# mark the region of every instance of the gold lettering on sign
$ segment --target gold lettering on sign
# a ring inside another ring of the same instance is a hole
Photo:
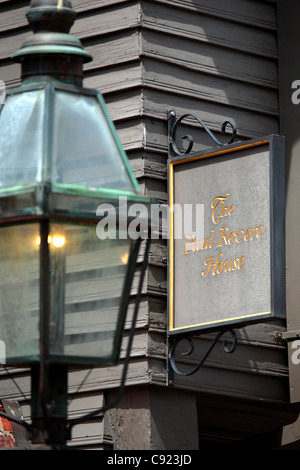
[[[260,238],[263,226],[262,225],[253,228],[249,228],[245,231],[241,230],[234,231],[229,234],[228,235],[229,230],[228,227],[223,227],[219,230],[221,230],[219,241],[217,247],[224,245],[229,245],[233,243],[233,241],[234,241],[238,243],[242,242],[244,240],[246,241],[254,239],[254,234],[256,238]]]
[[[256,225],[258,226],[229,231],[229,227],[223,226],[219,228],[219,234],[215,234],[215,230],[211,230],[211,235],[207,238],[198,241],[194,234],[188,236],[183,254],[194,253],[204,250],[208,250],[215,246],[224,248],[231,245],[244,243],[253,241],[262,237],[263,225]],[[206,257],[204,261],[205,268],[201,273],[204,278],[210,275],[214,276],[217,274],[241,270],[246,263],[245,256],[233,257],[224,260],[224,254],[221,250],[216,257],[212,256]],[[212,220],[215,225],[219,224],[220,220],[225,217],[232,216],[235,208],[234,204],[228,205],[229,191],[226,196],[218,196],[214,198],[211,203],[212,213]]]
[[[225,202],[226,200],[230,195],[228,192],[226,197],[219,196],[215,197],[212,201],[211,206],[213,210],[212,215],[212,219],[215,224],[218,224],[221,218],[227,216],[231,216],[233,213],[234,209],[234,205],[230,205],[229,209],[225,206]]]
[[[219,274],[223,271],[226,272],[230,271],[234,271],[242,268],[245,260],[244,256],[240,257],[236,257],[233,259],[226,260],[224,261],[219,259],[224,255],[221,251],[217,256],[215,261],[213,263],[213,257],[209,257],[205,259],[204,264],[207,266],[207,270],[202,270],[202,276],[205,277],[211,272],[212,275]]]
[[[186,243],[185,250],[182,254],[188,254],[186,253],[194,252],[205,249],[210,248],[212,248],[213,244],[214,230],[211,230],[211,236],[205,240],[205,239],[201,240],[197,240],[194,235],[190,235],[186,238],[188,239]]]

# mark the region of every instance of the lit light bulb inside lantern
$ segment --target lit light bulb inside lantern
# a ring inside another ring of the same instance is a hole
[[[124,253],[121,257],[121,261],[123,264],[127,264],[128,262],[129,257],[129,253],[128,252]]]
[[[48,243],[52,243],[55,247],[59,248],[63,246],[64,246],[65,242],[65,237],[61,235],[52,235],[54,236],[49,235],[48,239]]]
[[[55,247],[59,248],[64,246],[65,242],[65,237],[61,235],[48,235],[48,240],[47,238],[48,244],[52,244]],[[36,239],[36,244],[39,245],[40,245],[41,241],[41,239],[39,235]]]

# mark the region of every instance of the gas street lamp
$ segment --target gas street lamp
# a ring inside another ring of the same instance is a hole
[[[119,359],[124,325],[137,258],[143,236],[128,237],[129,216],[120,210],[120,197],[129,205],[134,203],[149,205],[151,201],[138,193],[139,189],[100,92],[83,87],[83,64],[92,59],[78,39],[68,34],[76,16],[69,0],[32,0],[27,16],[33,32],[13,58],[22,67],[22,85],[6,93],[6,101],[0,108],[0,337],[6,348],[6,365],[32,368],[32,418],[33,442],[65,443],[67,438],[67,372],[70,367],[100,367],[116,364]],[[117,223],[113,226],[106,223],[108,216]]]

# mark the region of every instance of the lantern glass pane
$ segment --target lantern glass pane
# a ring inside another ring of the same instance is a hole
[[[11,226],[1,227],[0,232],[0,334],[1,346],[5,348],[5,362],[9,364],[10,362],[14,363],[17,357],[20,364],[24,358],[38,361],[39,353],[39,223],[33,223]]]
[[[115,353],[114,349],[118,342],[118,338],[123,328],[122,319],[118,318],[125,279],[128,266],[128,259],[132,241],[113,239],[99,240],[96,233],[96,226],[52,223],[49,238],[50,260],[50,288],[51,306],[49,355],[53,356],[96,358],[99,363],[110,363]]]
[[[43,137],[44,103],[45,98],[43,90],[36,90],[25,93],[18,93],[8,96],[6,102],[3,106],[0,115],[0,188],[30,184],[34,183],[41,180],[42,171]]]
[[[57,90],[55,94],[54,103],[52,166],[52,182],[65,184],[78,185],[97,189],[102,188],[125,190],[132,190],[132,183],[122,157],[122,151],[115,138],[104,113],[96,96],[81,95]]]

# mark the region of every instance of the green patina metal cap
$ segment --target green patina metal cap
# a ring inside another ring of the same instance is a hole
[[[26,15],[34,34],[25,40],[20,50],[11,57],[17,62],[21,62],[29,56],[38,55],[51,55],[56,54],[81,57],[84,62],[89,62],[93,59],[89,53],[85,51],[79,39],[69,33],[70,30],[75,20],[76,15],[69,0],[31,0],[30,8]]]

